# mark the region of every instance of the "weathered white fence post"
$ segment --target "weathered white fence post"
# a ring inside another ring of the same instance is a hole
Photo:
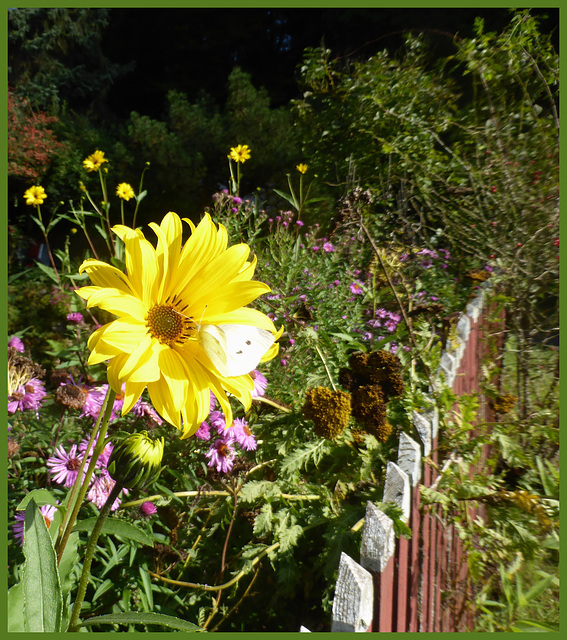
[[[332,621],[331,632],[361,632],[368,631],[372,621],[374,594],[372,579],[372,575],[343,552],[340,559],[338,575],[332,609]]]

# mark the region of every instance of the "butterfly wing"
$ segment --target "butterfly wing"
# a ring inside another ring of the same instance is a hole
[[[209,358],[222,376],[229,377],[244,375],[255,369],[261,359],[274,342],[274,337],[271,332],[257,327],[245,325],[202,325],[199,331],[200,341]]]
[[[227,361],[227,346],[225,333],[216,325],[203,325],[199,328],[198,335],[198,340],[212,363],[222,376],[229,376]]]

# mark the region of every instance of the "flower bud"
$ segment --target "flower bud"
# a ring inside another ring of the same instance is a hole
[[[145,430],[139,433],[131,434],[115,445],[109,459],[107,468],[112,479],[129,489],[140,488],[156,480],[160,473],[164,447],[164,439],[153,440]]]

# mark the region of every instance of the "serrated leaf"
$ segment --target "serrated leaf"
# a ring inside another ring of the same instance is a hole
[[[273,513],[271,503],[267,503],[263,505],[260,513],[256,517],[254,523],[253,531],[254,535],[260,537],[266,534],[271,532],[272,528],[273,520]]]
[[[43,516],[35,501],[31,500],[26,508],[24,526],[24,543],[23,548],[26,559],[22,579],[24,598],[24,624],[26,632],[61,632],[62,600],[56,557],[52,541]]]
[[[191,632],[202,631],[198,626],[190,622],[175,617],[162,614],[143,612],[120,612],[88,618],[80,623],[80,626],[92,626],[100,624],[122,624],[120,625],[132,624],[155,625],[187,632]]]
[[[239,496],[239,500],[246,502],[253,502],[261,498],[267,498],[279,495],[281,492],[281,488],[276,482],[264,481],[248,481],[243,486]]]
[[[154,543],[153,538],[141,529],[130,523],[114,518],[107,518],[103,525],[101,533],[117,535],[137,542],[144,545],[153,546]],[[76,522],[73,528],[73,532],[78,531],[84,531],[91,532],[97,519],[98,518],[94,517],[88,519]]]

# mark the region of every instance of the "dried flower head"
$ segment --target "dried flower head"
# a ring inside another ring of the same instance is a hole
[[[307,390],[305,405],[304,403],[303,411],[305,418],[313,421],[315,433],[320,436],[329,439],[335,439],[343,432],[348,422],[351,412],[351,397],[349,393],[338,390],[333,390],[323,387],[319,387]]]

